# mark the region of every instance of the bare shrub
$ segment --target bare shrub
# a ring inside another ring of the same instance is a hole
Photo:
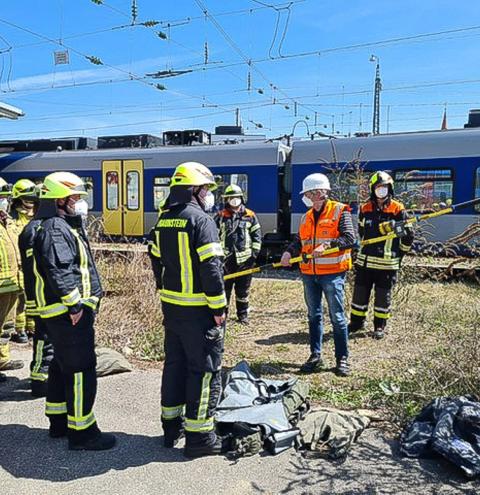
[[[159,360],[163,359],[163,337],[162,316],[159,299],[156,293],[154,278],[147,254],[131,246],[132,250],[124,251],[125,247],[118,247],[118,251],[96,251],[96,261],[107,296],[102,300],[99,316],[96,327],[99,343],[106,345],[138,359]]]

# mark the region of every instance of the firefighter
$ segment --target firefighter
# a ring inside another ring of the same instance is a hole
[[[262,237],[260,224],[254,212],[245,207],[245,200],[243,191],[238,185],[232,184],[225,189],[223,196],[226,207],[215,216],[215,221],[219,230],[220,240],[225,256],[224,270],[226,274],[252,268],[261,248],[261,241]],[[249,299],[249,293],[252,277],[249,275],[226,281],[225,286],[228,306],[233,288],[235,285],[235,296],[237,315],[240,324],[248,325]]]
[[[83,224],[83,217],[88,213],[88,205],[84,198],[87,194],[84,184],[80,178],[70,172],[56,172],[45,177],[40,193],[40,205],[36,216],[40,221],[35,237],[33,250],[36,281],[36,308],[46,326],[48,337],[54,346],[54,356],[48,371],[48,386],[46,404],[46,414],[50,422],[50,437],[68,436],[69,450],[105,450],[114,446],[116,440],[112,434],[100,432],[94,415],[93,408],[97,387],[96,360],[94,345],[94,318],[102,293],[102,288]]]
[[[214,427],[214,415],[221,391],[221,366],[226,305],[222,266],[223,254],[215,222],[207,213],[214,205],[213,191],[217,187],[213,176],[209,169],[200,163],[188,162],[177,166],[171,181],[170,193],[160,213],[158,221],[151,234],[150,255],[164,315],[165,338],[165,357],[161,392],[162,420],[165,447],[171,448],[185,431],[185,456],[192,457],[218,454],[223,451],[222,440],[216,433]]]
[[[363,329],[368,310],[370,294],[373,287],[375,292],[374,303],[374,328],[373,337],[378,340],[384,337],[387,322],[391,315],[391,307],[392,291],[403,256],[409,251],[413,242],[413,235],[411,229],[403,223],[407,218],[407,214],[403,204],[394,199],[393,179],[385,172],[381,171],[374,174],[370,179],[370,199],[365,203],[361,205],[358,224],[360,240],[365,240],[381,236],[395,231],[398,237],[381,242],[361,247],[355,262],[356,272],[354,290],[352,299],[349,329],[350,333]]]
[[[34,216],[34,203],[37,198],[36,194],[37,190],[35,184],[31,181],[27,179],[22,179],[13,184],[12,195],[12,200],[10,208],[10,214],[16,225],[18,235]],[[12,341],[22,344],[28,343],[28,339],[33,337],[34,329],[34,322],[32,317],[27,317],[25,309],[25,295],[22,291],[17,301],[15,309],[15,322],[14,326],[15,330],[11,337]],[[23,273],[23,265],[22,267],[22,275]]]
[[[0,328],[3,328],[8,315],[14,306],[21,289],[20,270],[20,258],[17,245],[17,240],[16,236],[12,234],[13,221],[8,214],[9,204],[9,199],[11,196],[11,187],[4,179],[0,178]],[[23,362],[18,360],[12,360],[10,357],[9,335],[2,334],[0,338],[0,371],[19,369],[24,366]],[[5,381],[5,375],[0,374],[0,381]]]
[[[19,237],[19,247],[22,264],[22,269],[24,277],[24,287],[26,302],[27,329],[29,321],[33,322],[34,333],[33,334],[33,355],[30,367],[31,392],[33,397],[45,397],[47,390],[48,368],[53,356],[53,347],[48,339],[45,322],[39,317],[35,299],[35,284],[34,261],[33,252],[34,240],[38,226],[42,222],[38,219],[31,219],[24,227]],[[35,191],[30,197],[33,205],[32,214],[38,209],[38,195],[40,191],[39,187],[35,186]]]
[[[350,246],[355,242],[355,236],[350,209],[348,206],[328,198],[331,189],[328,177],[320,173],[309,174],[303,181],[302,199],[309,211],[301,218],[298,236],[282,255],[281,262],[283,266],[289,266],[290,258],[299,254],[312,255],[313,258],[300,263],[305,299],[308,311],[311,356],[300,368],[301,372],[310,373],[322,367],[321,356],[323,333],[322,294],[325,294],[333,329],[336,363],[335,373],[340,376],[347,376],[350,372],[348,360],[348,340],[347,321],[344,310],[344,294],[346,273],[352,266]],[[323,256],[323,252],[329,248],[340,248],[338,252]]]

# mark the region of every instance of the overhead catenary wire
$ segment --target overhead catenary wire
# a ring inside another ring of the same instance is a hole
[[[471,26],[446,30],[406,36],[401,36],[369,42],[345,45],[335,47],[319,48],[314,50],[294,53],[279,56],[259,58],[251,60],[252,64],[256,64],[266,62],[271,62],[286,61],[292,59],[315,56],[322,56],[338,52],[355,50],[369,48],[376,48],[390,45],[429,39],[435,37],[438,42],[442,40],[441,36],[452,34],[457,34],[475,31],[480,31],[480,25]],[[219,69],[225,67],[232,67],[242,65],[244,62],[230,62],[226,61],[224,65],[212,66],[209,70]]]
[[[232,48],[249,68],[255,71],[270,87],[275,89],[293,102],[295,101],[287,95],[288,94],[279,87],[278,84],[273,84],[270,80],[244,52],[225,30],[212,14],[208,10],[202,0],[195,0],[195,1],[204,14],[209,18],[212,23]],[[305,109],[310,110],[306,105],[302,105]]]
[[[52,129],[34,130],[26,130],[22,131],[21,135],[32,134],[64,133],[67,132],[83,132],[89,130],[99,130],[103,129],[127,127],[139,125],[162,124],[162,122],[169,122],[196,119],[200,119],[223,114],[232,112],[229,108],[228,110],[220,110],[216,112],[206,113],[181,117],[176,117],[152,120],[108,125],[96,126],[88,126],[73,128]],[[13,133],[2,133],[2,136],[7,136],[11,135],[18,136],[19,132],[18,131]],[[259,108],[263,105],[256,105],[255,108]]]
[[[37,32],[1,18],[0,17],[0,22],[30,34],[48,41],[54,44],[67,48],[74,53],[83,57],[91,61],[94,59],[99,60],[99,64],[103,65],[111,69],[128,75],[130,79],[143,84],[152,88],[158,89],[158,85],[145,80],[145,76],[140,76],[132,72],[104,62],[96,57],[86,54],[78,50],[59,41]],[[202,100],[213,104],[213,102],[208,101],[205,96],[190,95],[176,91],[169,90],[171,93],[180,95],[185,97]],[[220,108],[223,108],[230,111],[234,110],[226,107],[220,104],[214,104]]]

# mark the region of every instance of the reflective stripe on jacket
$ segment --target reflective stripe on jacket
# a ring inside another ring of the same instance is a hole
[[[364,246],[360,249],[355,262],[356,265],[366,268],[382,270],[399,270],[401,259],[404,254],[409,251],[413,242],[413,233],[404,237],[389,239],[382,242]],[[403,221],[407,219],[406,211],[402,203],[392,199],[380,210],[376,203],[370,200],[361,205],[359,216],[359,230],[360,240],[371,239],[382,235],[378,227],[382,223],[392,221]]]
[[[256,258],[260,251],[262,238],[261,227],[254,212],[242,205],[238,212],[234,212],[228,208],[221,211],[215,216],[215,221],[219,230],[220,241],[226,257],[234,256],[238,265],[242,264],[252,257]]]
[[[102,295],[102,289],[100,280],[80,217],[63,217],[56,216],[43,220],[38,227],[33,246],[34,261],[33,268],[35,275],[35,297],[37,309],[41,318],[51,318],[68,312],[77,313],[85,306],[95,310]]]
[[[301,251],[302,254],[311,254],[316,247],[322,243],[328,243],[340,237],[339,226],[340,216],[344,210],[349,211],[349,207],[341,203],[331,200],[327,200],[316,224],[313,207],[302,217],[299,229],[299,233],[300,241],[302,246]],[[304,263],[300,263],[300,268],[302,273],[310,275],[319,275],[339,273],[349,270],[352,266],[351,255],[351,249],[345,249],[332,254],[309,260]]]
[[[215,314],[223,314],[226,304],[226,298],[224,290],[222,261],[223,251],[219,241],[217,228],[212,218],[204,212],[195,201],[175,205],[169,208],[166,204],[160,215],[156,225],[152,231],[149,252],[163,307],[164,314],[174,316],[185,316],[185,309],[199,307],[209,308]]]
[[[17,244],[18,238],[18,232],[14,222],[10,217],[7,217],[4,223],[0,220],[0,294],[12,292],[16,292],[21,290],[22,282],[20,268],[20,255]]]

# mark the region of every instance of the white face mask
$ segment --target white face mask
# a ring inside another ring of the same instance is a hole
[[[242,202],[241,198],[232,198],[228,201],[229,205],[230,205],[235,208],[240,206]]]
[[[9,202],[7,198],[0,198],[0,211],[2,211],[7,212],[8,210]]]
[[[209,211],[214,207],[215,203],[215,198],[214,194],[210,191],[208,191],[202,199],[203,206],[205,211]]]
[[[387,186],[382,186],[375,189],[375,194],[377,198],[382,199],[386,198],[388,194],[389,191]]]
[[[86,200],[81,199],[77,201],[74,205],[74,215],[79,215],[85,217],[88,215],[88,204]]]
[[[302,196],[302,200],[305,205],[309,208],[311,208],[313,205],[313,201],[309,198],[305,196]]]

